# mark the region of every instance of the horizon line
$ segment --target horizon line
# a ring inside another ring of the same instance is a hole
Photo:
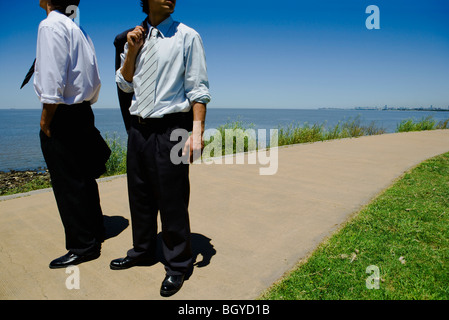
[[[437,110],[449,111],[449,105],[446,107],[433,107],[433,105],[428,106],[410,107],[402,107],[390,106],[386,105],[381,107],[377,106],[368,106],[346,107],[303,107],[305,108],[297,107],[293,107],[289,108],[285,107],[280,108],[272,107],[234,107],[212,106],[206,107],[209,109],[244,109],[283,110],[381,110],[414,110],[421,109],[419,110],[439,111]],[[42,107],[0,107],[0,110],[41,110]],[[120,106],[114,107],[97,106],[92,106],[92,109],[116,109],[120,110]]]

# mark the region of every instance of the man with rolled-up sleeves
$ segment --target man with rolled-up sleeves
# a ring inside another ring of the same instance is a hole
[[[192,267],[191,235],[188,209],[190,193],[189,170],[189,162],[193,161],[193,155],[200,154],[204,147],[202,138],[204,131],[206,107],[210,100],[205,54],[201,37],[196,31],[179,22],[174,21],[171,15],[175,11],[176,0],[142,0],[141,4],[148,17],[144,23],[126,34],[126,42],[121,58],[121,65],[116,74],[116,81],[121,91],[128,93],[134,92],[129,112],[128,122],[128,188],[133,234],[133,248],[128,251],[126,257],[111,261],[110,268],[116,270],[125,269],[138,265],[147,265],[156,262],[157,215],[160,211],[162,226],[162,242],[163,254],[166,261],[166,275],[160,289],[160,294],[165,297],[175,294],[182,286],[186,275]],[[171,150],[184,139],[172,141],[171,137],[173,132],[180,129],[193,132],[187,139],[182,153],[189,156],[189,161],[171,161]]]

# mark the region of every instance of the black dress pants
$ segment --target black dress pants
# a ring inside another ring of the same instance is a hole
[[[89,164],[89,143],[95,133],[94,116],[89,103],[77,105],[62,105],[58,106],[50,127],[52,137],[47,137],[41,130],[40,135],[42,151],[50,174],[52,186],[60,215],[65,231],[66,249],[78,255],[86,254],[100,249],[104,238],[104,230],[103,217],[97,183],[93,175],[89,172],[92,164]]]
[[[132,115],[128,141],[127,177],[133,236],[133,248],[127,252],[129,257],[137,257],[144,255],[152,258],[156,257],[157,231],[158,233],[157,219],[159,211],[162,225],[162,252],[166,261],[165,269],[168,275],[179,275],[187,273],[192,264],[191,238],[188,207],[190,194],[189,171],[189,164],[173,164],[170,158],[171,150],[179,141],[169,141],[172,131],[180,128],[188,130],[187,115],[179,113],[168,116],[161,119],[147,119],[143,121]]]

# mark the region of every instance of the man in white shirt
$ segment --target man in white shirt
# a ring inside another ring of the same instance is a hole
[[[210,100],[205,54],[201,38],[197,32],[183,24],[173,20],[171,16],[175,9],[176,1],[158,0],[142,0],[141,4],[144,12],[148,15],[146,22],[126,34],[126,42],[119,69],[116,74],[116,81],[121,91],[128,93],[134,92],[129,110],[130,116],[128,146],[128,187],[133,233],[133,247],[124,258],[113,260],[110,265],[113,270],[125,269],[138,265],[155,263],[156,257],[157,215],[160,210],[162,225],[162,249],[165,261],[166,277],[162,283],[160,293],[166,297],[175,294],[181,287],[187,274],[191,271],[193,262],[188,207],[190,193],[188,161],[178,164],[173,163],[170,158],[171,149],[181,141],[171,141],[171,133],[178,128],[193,131],[184,148],[184,154],[190,154],[190,161],[194,161],[192,156],[203,149],[202,137],[204,130],[206,107]]]
[[[43,107],[41,119],[41,130],[40,135],[42,151],[50,173],[53,189],[65,232],[67,254],[50,262],[50,268],[62,268],[98,258],[104,238],[103,218],[96,179],[105,171],[104,164],[111,153],[95,126],[91,105],[97,101],[101,85],[94,48],[89,36],[68,17],[80,0],[40,0],[40,6],[47,11],[47,18],[41,22],[39,26],[35,67],[34,88]]]

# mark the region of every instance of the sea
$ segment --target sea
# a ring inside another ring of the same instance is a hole
[[[388,133],[395,132],[398,124],[403,120],[411,119],[418,120],[431,116],[436,122],[447,120],[449,116],[449,112],[402,110],[315,109],[246,109],[214,108],[210,107],[207,112],[206,129],[213,129],[231,122],[240,121],[244,127],[256,129],[276,129],[280,127],[286,127],[292,124],[324,124],[331,127],[342,121],[358,119],[364,124],[368,125],[374,122],[377,127],[382,128]],[[40,109],[0,109],[0,171],[23,170],[34,170],[45,169],[46,165],[41,152],[39,137]],[[127,137],[120,110],[116,108],[94,108],[96,126],[104,137],[114,138],[126,145]]]

